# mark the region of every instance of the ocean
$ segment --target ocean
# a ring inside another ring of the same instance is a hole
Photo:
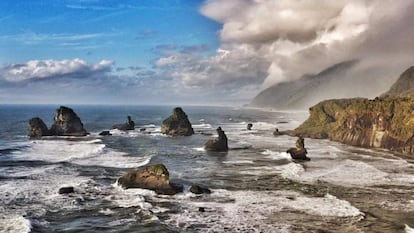
[[[284,130],[293,129],[307,118],[307,112],[282,112],[232,107],[203,107],[183,106],[196,133],[188,137],[171,137],[161,134],[161,122],[170,115],[174,106],[71,106],[81,119],[90,135],[83,137],[45,137],[40,140],[28,140],[28,119],[38,116],[50,127],[57,105],[0,105],[0,232],[238,232],[414,232],[414,160],[388,151],[353,147],[326,140],[304,139],[311,162],[294,162],[285,151],[295,145],[296,138],[288,136],[273,136],[274,129]],[[165,163],[172,179],[186,185],[183,193],[171,196],[157,195],[152,191],[140,189],[122,189],[115,181],[130,169],[157,163]],[[215,134],[215,129],[219,126],[227,133],[230,150],[226,153],[209,153],[203,150],[203,144]],[[111,129],[112,136],[98,136],[99,132],[110,129],[113,124],[126,122],[127,114],[135,121],[136,130],[125,132]],[[192,183],[211,188],[212,194],[196,195],[187,191]],[[58,194],[59,187],[73,186],[76,193],[65,195]],[[246,129],[247,123],[253,123],[252,131]],[[206,211],[198,211],[201,206]]]

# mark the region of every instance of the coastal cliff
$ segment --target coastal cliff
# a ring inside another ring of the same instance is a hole
[[[372,100],[362,98],[329,100],[323,101],[310,108],[310,116],[305,122],[293,131],[294,135],[320,139],[328,139],[344,143],[349,145],[366,147],[383,148],[407,154],[414,154],[414,96],[406,95],[402,96],[398,93],[410,93],[411,85],[402,85],[399,82],[407,83],[407,80],[414,80],[414,74],[412,67],[402,74],[391,90],[395,89],[394,87],[399,87],[399,92],[389,91],[380,97]],[[402,86],[407,88],[402,90]]]

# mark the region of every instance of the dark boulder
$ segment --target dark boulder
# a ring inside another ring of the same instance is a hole
[[[253,126],[253,124],[252,123],[248,123],[246,128],[248,129],[246,130],[251,130]]]
[[[131,117],[132,116],[127,116],[127,123],[121,124],[117,124],[112,126],[113,129],[116,129],[125,131],[130,130],[134,130],[135,128],[135,124]]]
[[[210,194],[211,192],[211,190],[207,188],[199,186],[200,185],[192,185],[190,189],[190,193],[191,192],[195,194]]]
[[[84,129],[83,124],[80,119],[74,111],[70,108],[63,106],[60,107],[60,108],[56,110],[56,114],[54,118],[54,122],[50,130],[50,133],[55,136],[84,136],[88,134],[88,132]]]
[[[296,142],[296,148],[291,148],[287,150],[287,154],[288,153],[291,155],[292,159],[299,160],[310,161],[310,158],[305,155],[307,155],[307,151],[304,144],[304,139],[301,137],[300,136]]]
[[[61,187],[58,191],[59,194],[65,194],[74,193],[74,187],[70,186],[66,186],[68,187]]]
[[[106,130],[101,132],[100,131],[99,135],[104,136],[110,136],[113,135],[109,132],[111,131]]]
[[[48,129],[46,125],[41,118],[37,117],[36,117],[29,120],[29,131],[28,136],[31,138],[39,138],[43,136],[50,136],[49,130]]]
[[[169,177],[169,173],[166,167],[162,164],[155,164],[157,165],[152,165],[142,168],[136,170],[132,170],[128,172],[117,180],[122,187],[127,189],[132,188],[136,188],[149,189],[155,191],[157,194],[172,195],[183,191],[183,187],[181,184],[177,184],[170,182]]]
[[[275,131],[273,133],[274,136],[278,136],[282,134],[280,133],[278,128],[275,128]]]
[[[162,122],[162,126],[161,131],[164,135],[165,134],[173,136],[189,136],[195,133],[190,122],[185,112],[180,107],[176,107],[173,111],[173,114]]]
[[[218,127],[217,129],[218,137],[207,141],[204,146],[205,150],[210,151],[215,151],[219,152],[228,151],[228,142],[227,137],[221,127]]]

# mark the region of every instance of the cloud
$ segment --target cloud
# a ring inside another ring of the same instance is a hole
[[[22,64],[10,64],[0,69],[0,76],[3,80],[14,83],[18,82],[34,80],[38,80],[62,78],[84,78],[95,75],[105,73],[110,71],[113,64],[113,62],[108,60],[103,60],[95,64],[90,64],[83,60],[77,58],[72,60],[32,60]]]
[[[198,53],[192,54],[174,45],[158,47],[159,59],[154,62],[154,66],[172,77],[176,83],[189,92],[198,88],[215,96],[222,88],[227,91],[221,95],[227,98],[244,98],[253,96],[263,89],[277,83],[297,79],[308,74],[315,74],[335,64],[350,60],[360,60],[359,64],[353,68],[341,82],[350,84],[340,86],[347,89],[352,94],[370,97],[377,95],[391,84],[403,70],[414,64],[414,44],[410,41],[414,36],[413,24],[414,16],[411,12],[414,8],[413,1],[370,0],[340,0],[336,1],[324,0],[307,1],[291,0],[247,0],[233,1],[207,0],[200,9],[201,14],[222,24],[219,33],[221,44],[215,55],[209,56]],[[335,89],[329,91],[335,94]]]

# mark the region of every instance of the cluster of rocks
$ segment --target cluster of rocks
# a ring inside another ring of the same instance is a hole
[[[31,138],[39,138],[43,136],[85,136],[89,133],[84,129],[83,124],[80,119],[74,111],[70,108],[64,106],[60,106],[56,111],[54,118],[54,122],[49,130],[46,125],[41,118],[37,117],[33,118],[29,120],[29,131],[28,136]]]
[[[127,173],[118,179],[118,184],[126,189],[133,188],[137,188],[153,190],[158,194],[169,195],[173,195],[184,191],[184,187],[183,184],[177,183],[170,181],[170,175],[165,165],[161,164],[155,164],[142,168],[128,171]],[[211,193],[210,189],[197,185],[193,185],[190,189],[190,191],[196,194]]]
[[[130,130],[134,130],[135,128],[135,123],[132,119],[131,116],[127,116],[127,122],[123,124],[116,124],[112,126],[112,129],[116,129],[125,131]]]

